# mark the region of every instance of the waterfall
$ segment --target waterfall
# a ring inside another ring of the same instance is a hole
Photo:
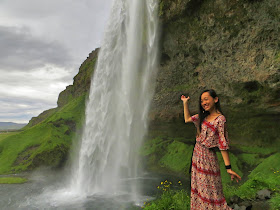
[[[77,193],[85,195],[102,194],[114,194],[121,193],[124,189],[121,183],[123,179],[130,178],[136,178],[140,173],[140,166],[138,156],[139,148],[146,132],[148,124],[147,117],[151,100],[154,92],[155,77],[157,69],[158,45],[158,0],[115,0],[113,4],[109,21],[105,32],[103,42],[98,57],[97,63],[92,80],[89,97],[86,106],[86,118],[78,154],[72,170],[71,179],[71,189]],[[139,186],[131,185],[129,190],[132,194],[137,192]]]

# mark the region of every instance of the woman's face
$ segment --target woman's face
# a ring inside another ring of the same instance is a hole
[[[218,101],[218,98],[216,98],[218,97],[214,98],[208,93],[210,92],[204,92],[201,96],[201,104],[202,108],[206,111],[210,111],[211,112],[214,108],[215,110],[215,103],[219,102]]]

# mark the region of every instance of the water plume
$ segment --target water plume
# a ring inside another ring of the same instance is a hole
[[[124,184],[124,180],[134,179],[141,174],[138,153],[143,138],[147,131],[148,123],[147,117],[153,93],[158,61],[158,0],[115,0],[112,9],[110,17],[98,58],[90,89],[89,99],[86,106],[86,118],[79,150],[76,160],[73,164],[71,179],[71,190],[81,195],[89,196],[96,194],[115,194],[130,193],[133,195],[139,194],[140,188],[136,183],[132,184]]]

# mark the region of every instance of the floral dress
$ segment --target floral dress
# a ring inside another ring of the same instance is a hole
[[[196,142],[193,153],[192,159],[191,182],[191,210],[228,210],[232,209],[228,206],[223,193],[220,171],[218,159],[216,153],[213,148],[219,148],[219,150],[225,150],[229,149],[229,141],[225,127],[226,120],[223,115],[220,115],[210,122],[204,120],[202,124],[200,135],[196,137]],[[191,117],[194,124],[198,127],[199,125],[199,118],[198,114]]]

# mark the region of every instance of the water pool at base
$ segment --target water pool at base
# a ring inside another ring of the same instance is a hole
[[[83,196],[65,188],[64,175],[58,172],[47,171],[38,171],[34,173],[23,175],[29,179],[29,181],[23,184],[0,184],[0,209],[6,210],[23,209],[29,210],[42,209],[65,210],[72,210],[76,209],[83,210],[105,210],[134,209],[140,209],[144,202],[149,201],[154,199],[156,195],[160,192],[157,188],[161,182],[167,179],[175,183],[178,182],[179,178],[166,175],[146,174],[141,177],[133,179],[123,179],[121,183],[125,186],[128,186],[136,181],[142,189],[142,195],[138,195],[136,200],[131,200],[131,196],[129,192],[124,192],[116,194],[98,194],[87,196]],[[188,182],[184,179],[183,182],[187,186]]]

